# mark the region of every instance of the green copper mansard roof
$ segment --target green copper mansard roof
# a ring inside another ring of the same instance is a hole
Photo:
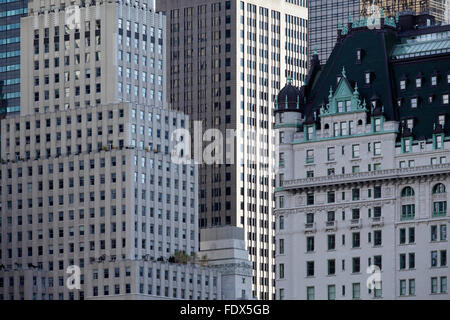
[[[411,133],[414,139],[428,139],[432,137],[435,123],[437,123],[440,115],[446,115],[445,119],[444,130],[450,126],[450,104],[444,104],[443,95],[450,92],[450,84],[447,80],[447,75],[450,71],[450,26],[437,26],[406,29],[392,27],[394,21],[390,20],[389,25],[383,24],[378,28],[359,27],[352,29],[351,24],[346,35],[338,34],[338,40],[326,64],[322,65],[313,59],[305,86],[303,86],[300,99],[303,103],[302,108],[305,119],[312,118],[314,114],[325,115],[335,112],[336,92],[345,91],[349,99],[351,89],[352,93],[357,88],[359,103],[354,99],[352,103],[352,109],[359,110],[366,108],[369,117],[382,112],[387,121],[392,120],[401,122],[414,117],[414,126]],[[422,87],[416,87],[416,78],[422,78]],[[407,83],[405,89],[400,89],[400,79]],[[437,84],[432,84],[431,78],[437,76]],[[376,99],[377,113],[371,106]],[[367,101],[367,108],[362,104]],[[344,83],[347,88],[342,89]]]

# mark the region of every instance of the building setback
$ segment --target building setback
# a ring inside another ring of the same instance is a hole
[[[290,75],[296,85],[301,85],[305,79],[307,54],[307,14],[306,1],[277,0],[215,1],[203,0],[189,1],[157,1],[156,8],[166,13],[166,22],[170,47],[167,52],[168,73],[167,82],[169,107],[188,113],[192,121],[202,121],[204,132],[210,128],[219,129],[225,138],[227,129],[236,130],[236,145],[224,147],[225,161],[214,164],[201,164],[199,172],[199,216],[201,228],[219,225],[231,225],[245,228],[247,247],[253,267],[253,296],[263,299],[274,299],[274,276],[273,163],[274,153],[272,136],[273,115],[271,106],[280,87],[280,81]],[[195,137],[196,144],[202,139]]]
[[[276,185],[277,299],[448,299],[448,231],[450,220],[447,208],[449,197],[450,177],[448,128],[449,124],[450,52],[450,26],[427,26],[428,15],[416,16],[406,15],[399,18],[383,18],[376,22],[378,29],[367,28],[366,20],[357,20],[339,32],[338,41],[325,65],[321,66],[317,54],[313,58],[306,85],[298,88],[289,83],[279,94],[275,107],[279,144],[278,169]],[[366,284],[370,277],[378,283],[375,288]]]

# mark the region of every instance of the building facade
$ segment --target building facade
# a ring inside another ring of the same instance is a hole
[[[4,102],[7,112],[18,112],[20,108],[20,21],[21,17],[26,16],[28,11],[28,0],[5,0],[0,3],[0,81],[3,87],[2,90]]]
[[[337,39],[337,35],[336,31],[339,25],[343,25],[349,21],[349,17],[355,21],[362,17],[380,16],[380,9],[384,10],[382,15],[390,17],[404,13],[427,13],[433,16],[437,22],[449,25],[450,1],[446,0],[351,0],[339,0],[321,1],[311,0],[308,4],[308,19],[309,23],[308,46],[309,50],[308,55],[310,62],[315,52],[317,52],[321,63],[325,64],[329,57],[333,49]]]
[[[75,2],[76,8],[64,2],[55,3],[35,1],[29,6],[29,16],[22,20],[21,91],[21,111],[1,121],[0,199],[0,299],[220,299],[229,295],[222,291],[221,271],[199,262],[198,199],[198,169],[194,163],[179,164],[173,162],[171,152],[176,142],[171,135],[177,129],[189,129],[189,117],[183,113],[165,107],[165,16],[155,13],[151,2],[101,2],[93,3]]]
[[[218,129],[225,138],[227,130],[233,130],[235,144],[227,144],[222,151],[224,158],[200,165],[199,176],[199,215],[201,228],[219,225],[229,225],[243,227],[246,233],[246,242],[253,268],[253,296],[263,299],[274,299],[273,188],[273,161],[274,153],[271,130],[273,121],[271,105],[280,87],[280,81],[287,76],[291,76],[297,84],[303,83],[306,74],[307,14],[306,1],[210,1],[175,1],[157,1],[157,9],[165,12],[170,48],[167,52],[168,74],[167,80],[168,98],[171,107],[188,113],[192,121],[201,121],[203,133],[210,129]],[[201,135],[193,138],[196,142],[205,140],[204,148],[211,139]]]
[[[313,60],[308,83],[299,89],[289,83],[280,93],[276,105],[276,127],[278,131],[279,151],[276,197],[277,241],[277,299],[449,299],[448,282],[448,231],[450,220],[447,209],[450,166],[447,161],[450,156],[447,128],[449,124],[450,52],[450,26],[413,27],[427,18],[401,16],[398,20],[385,18],[377,22],[380,27],[376,29],[369,28],[365,19],[354,21],[349,29],[340,30],[338,41],[326,65],[320,66],[317,54]]]

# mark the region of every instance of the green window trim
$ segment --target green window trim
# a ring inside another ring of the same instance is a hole
[[[401,218],[401,220],[410,220],[414,219],[415,215],[415,204],[405,204],[407,205],[402,205]]]
[[[438,202],[434,202],[433,205],[433,217],[437,217],[446,216],[447,201],[440,201]]]

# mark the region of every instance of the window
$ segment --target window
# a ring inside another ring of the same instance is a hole
[[[431,293],[434,294],[438,293],[438,278],[436,277],[432,277],[431,280]]]
[[[401,90],[405,90],[406,88],[406,80],[400,80],[400,88]]]
[[[330,147],[327,149],[328,161],[334,161],[335,159],[335,149],[334,147]]]
[[[352,298],[355,299],[360,299],[360,283],[353,283],[352,286]]]
[[[409,295],[411,296],[415,295],[415,279],[409,279]]]
[[[328,300],[335,300],[335,285],[328,285],[328,291],[327,289],[328,296]]]
[[[411,98],[410,102],[411,104],[411,108],[417,108],[418,104],[418,98]]]
[[[306,163],[313,163],[314,161],[314,150],[307,150],[306,157]]]
[[[449,94],[443,94],[442,97],[442,103],[445,104],[449,104]]]
[[[356,233],[352,233],[352,247],[355,248],[359,248],[360,246],[360,233],[358,232],[354,232]]]
[[[312,285],[312,287],[307,287],[307,300],[314,300],[315,298],[315,289]]]
[[[377,156],[381,155],[381,142],[375,142],[374,145],[374,155]]]
[[[419,77],[417,78],[416,79],[416,88],[421,88],[422,86],[422,79],[423,78]]]
[[[335,243],[336,243],[335,239],[335,235],[333,233],[332,235],[328,235],[327,237],[328,241],[327,240],[328,246],[328,250],[335,250]]]
[[[359,273],[360,271],[360,257],[356,257],[352,258],[352,273]]]
[[[441,183],[437,184],[433,187],[433,194],[441,194],[446,192],[445,190],[445,186]]]
[[[445,216],[446,214],[446,201],[439,201],[433,203],[433,215],[434,217],[439,216]]]
[[[405,204],[407,205],[402,205],[401,218],[403,220],[413,219],[415,215],[415,205],[413,204]]]
[[[405,296],[406,294],[406,280],[400,280],[400,296]]]
[[[352,145],[352,157],[355,158],[359,158],[360,156],[360,146],[358,145]]]
[[[328,203],[334,203],[335,201],[335,192],[333,191],[328,191],[327,196]]]
[[[307,276],[314,276],[314,261],[307,261],[307,265],[306,268],[307,272]]]
[[[306,248],[307,246],[306,251],[309,252],[313,252],[314,250],[314,237],[312,236],[310,236],[306,238]]]
[[[371,82],[371,74],[370,72],[366,72],[365,75],[365,84],[370,84]]]
[[[403,188],[401,193],[401,197],[410,197],[415,195],[414,190],[414,189],[408,186],[404,188]]]
[[[335,261],[334,259],[330,259],[329,261],[328,259],[328,275],[334,275],[335,273]]]
[[[374,232],[374,246],[381,246],[382,244],[382,232],[381,230],[377,230],[375,231]]]
[[[431,77],[431,84],[432,86],[436,86],[437,84],[437,76],[435,75]]]

